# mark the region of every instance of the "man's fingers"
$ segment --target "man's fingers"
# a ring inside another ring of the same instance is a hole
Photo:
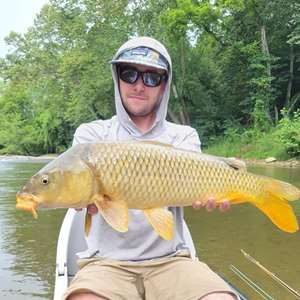
[[[230,209],[230,202],[226,199],[224,199],[219,205],[219,209],[221,212],[225,212]]]
[[[200,201],[195,201],[192,205],[193,208],[195,209],[199,209],[203,207],[204,206],[202,202]]]
[[[87,206],[87,212],[92,215],[96,214],[98,213],[98,209],[95,204],[91,204]],[[75,208],[75,209],[77,212],[82,211],[83,208]]]
[[[208,199],[205,206],[207,211],[209,212],[213,211],[216,207],[216,203],[215,198],[212,198],[212,197]]]
[[[90,204],[87,206],[87,210],[89,214],[93,215],[98,213],[98,209],[95,204]]]
[[[194,209],[198,209],[203,208],[205,207],[207,211],[211,212],[212,211],[216,208],[216,202],[214,197],[210,197],[206,202],[196,201],[192,204],[192,206]]]

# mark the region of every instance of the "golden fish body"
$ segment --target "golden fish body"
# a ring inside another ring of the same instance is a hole
[[[231,203],[250,202],[260,209],[281,229],[290,232],[298,231],[298,223],[292,209],[286,200],[297,200],[300,196],[300,190],[287,183],[266,177],[255,175],[245,171],[238,171],[230,167],[227,160],[191,151],[180,150],[171,146],[148,142],[104,142],[95,144],[80,144],[70,149],[40,171],[31,180],[17,196],[17,207],[35,212],[36,208],[40,206],[49,207],[84,207],[91,203],[95,203],[105,220],[116,230],[123,232],[128,230],[128,208],[141,209],[158,234],[166,239],[171,239],[173,235],[173,220],[171,212],[163,208],[167,206],[188,206],[197,201],[206,202],[209,197],[215,196],[217,203],[227,198]],[[48,179],[48,183],[42,183],[42,178]],[[33,204],[28,204],[30,196]]]
[[[103,187],[103,193],[113,199],[125,200],[130,208],[143,209],[164,206],[188,206],[197,200],[205,202],[209,196],[214,195],[218,200],[222,200],[231,191],[243,191],[244,193],[258,195],[263,187],[263,181],[260,177],[244,172],[239,173],[220,160],[211,160],[209,156],[194,152],[181,150],[170,147],[163,147],[155,145],[133,144],[124,145],[120,144],[100,146],[97,152],[96,172]]]

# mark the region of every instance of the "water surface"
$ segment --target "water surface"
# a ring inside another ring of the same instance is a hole
[[[300,261],[299,257],[300,241],[300,233],[290,234],[285,233],[276,228],[259,210],[248,204],[233,206],[228,213],[198,211],[188,208],[185,213],[186,219],[192,233],[199,256],[213,269],[225,277],[252,299],[262,299],[238,278],[228,267],[232,264],[238,268],[249,277],[263,288],[276,299],[296,299],[257,267],[246,260],[239,251],[243,249],[295,289],[300,291]],[[14,300],[49,299],[53,298],[56,242],[65,210],[54,210],[40,211],[38,220],[34,220],[30,214],[15,209],[15,194],[30,176],[42,167],[45,163],[9,161],[0,162],[0,299]],[[300,187],[300,169],[272,167],[250,167],[253,172],[270,176],[290,182]],[[300,201],[296,201],[293,205],[299,221],[300,219]]]
[[[228,268],[231,264],[238,268],[248,277],[270,294],[273,298],[282,300],[297,299],[282,287],[255,265],[247,260],[241,253],[239,249],[242,249],[252,256],[268,269],[293,288],[300,292],[300,232],[290,234],[283,232],[273,225],[268,218],[252,205],[246,204],[233,206],[228,213],[221,213],[217,211],[208,214],[204,211],[196,211],[190,208],[186,209],[186,219],[191,228],[192,233],[200,258],[206,262],[214,270],[228,279],[251,299],[264,299],[251,289]],[[300,168],[271,167],[273,166],[255,167],[253,166],[248,168],[254,173],[261,174],[269,176],[292,183],[300,188]],[[297,216],[300,223],[300,201],[295,201],[292,205]]]
[[[0,270],[0,299],[16,300],[43,299],[51,299],[53,294],[55,262],[55,254],[56,242],[60,225],[64,214],[64,210],[50,210],[39,212],[39,216],[38,220],[33,219],[31,214],[16,210],[15,207],[15,197],[16,191],[20,189],[29,177],[42,167],[45,163],[14,162],[8,161],[0,162]]]

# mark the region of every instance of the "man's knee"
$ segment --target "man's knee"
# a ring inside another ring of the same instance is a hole
[[[235,300],[239,299],[235,296],[229,293],[212,293],[210,294],[200,298],[199,300]]]
[[[67,300],[109,300],[109,299],[101,297],[89,292],[83,292],[79,293],[75,293],[68,296]]]

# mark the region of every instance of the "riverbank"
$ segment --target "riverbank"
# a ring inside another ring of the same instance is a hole
[[[35,156],[17,155],[0,155],[0,162],[3,161],[22,161],[35,162],[33,161],[39,162],[48,161],[52,160],[58,156],[59,155],[53,154],[46,154],[48,155]]]
[[[265,159],[250,159],[252,160],[247,159],[243,159],[247,165],[257,165],[270,166],[274,166],[292,168],[300,168],[300,160],[298,159],[291,159],[283,161],[278,160],[272,161],[270,161],[270,162]]]
[[[254,165],[273,166],[286,167],[293,168],[295,167],[300,168],[300,160],[298,159],[291,159],[282,161],[270,158],[268,159],[240,159],[243,160],[246,164],[247,165]],[[57,157],[59,155],[55,154],[49,154],[45,155],[37,156],[13,155],[0,155],[0,162],[3,161],[18,161],[37,162],[50,161]]]

